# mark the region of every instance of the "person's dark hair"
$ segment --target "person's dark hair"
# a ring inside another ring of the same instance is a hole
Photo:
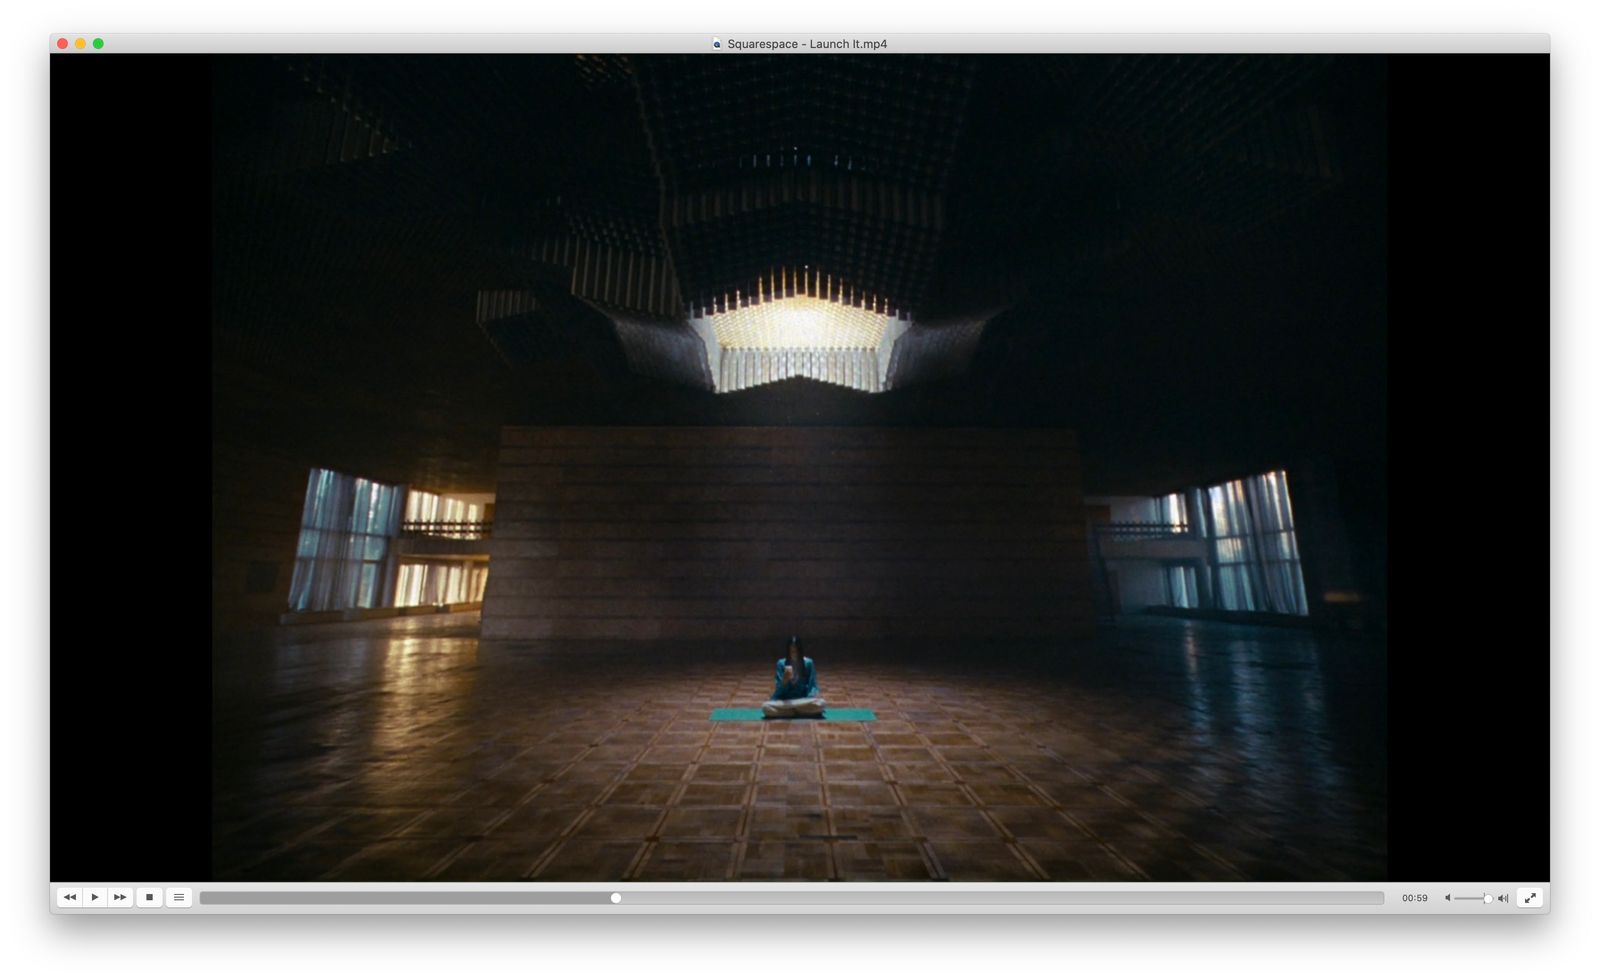
[[[802,641],[798,635],[792,635],[789,639],[785,649],[785,659],[788,659],[790,649],[794,650],[795,656],[797,661],[803,661],[804,657]]]

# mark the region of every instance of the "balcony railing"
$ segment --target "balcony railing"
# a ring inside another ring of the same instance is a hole
[[[1186,524],[1149,523],[1141,522],[1100,523],[1095,526],[1095,532],[1103,540],[1118,541],[1157,540],[1192,536],[1191,526]]]
[[[491,537],[492,521],[484,521],[462,521],[458,522],[440,521],[418,522],[410,521],[404,522],[401,527],[401,538],[443,538],[463,540],[476,540]]]

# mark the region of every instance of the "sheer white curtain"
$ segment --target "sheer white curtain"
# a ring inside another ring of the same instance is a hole
[[[1199,608],[1201,604],[1198,589],[1196,567],[1189,565],[1170,565],[1165,569],[1168,598],[1171,605],[1181,608]]]
[[[1283,471],[1273,471],[1245,481],[1246,499],[1254,531],[1250,539],[1254,552],[1253,557],[1260,574],[1263,603],[1265,610],[1305,615],[1308,611],[1286,475]]]
[[[1222,609],[1307,615],[1307,604],[1285,472],[1274,471],[1201,489],[1199,513],[1202,534],[1212,541],[1216,604]]]
[[[467,502],[456,498],[425,491],[410,490],[406,500],[405,521],[409,523],[450,523],[457,524],[482,522],[485,508],[480,504]],[[435,528],[428,532],[431,536],[458,538],[476,537],[476,533],[468,533],[465,529],[449,530]]]
[[[324,469],[313,469],[310,474],[295,567],[290,590],[290,608],[297,611],[370,608],[388,605],[392,597],[392,541],[400,532],[402,488]]]
[[[405,562],[401,565],[395,602],[399,606],[427,606],[451,603],[482,601],[488,571],[486,563],[469,561],[455,562],[433,561],[425,562]]]
[[[1188,514],[1185,500],[1182,494],[1175,493],[1155,498],[1155,522],[1170,525],[1188,525]]]

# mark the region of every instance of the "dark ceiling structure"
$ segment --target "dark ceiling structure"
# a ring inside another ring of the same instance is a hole
[[[1089,493],[1147,493],[1317,455],[1380,462],[1386,457],[1386,70],[1381,56],[770,56],[721,53],[701,56],[399,56],[218,57],[213,60],[213,419],[217,438],[308,454],[335,468],[442,491],[491,491],[501,424],[702,424],[1069,425],[1081,433]],[[873,394],[806,378],[721,391],[705,318],[798,296],[882,315],[899,324],[874,361],[883,381]]]

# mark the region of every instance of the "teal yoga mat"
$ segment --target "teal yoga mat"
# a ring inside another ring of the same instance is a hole
[[[814,720],[838,722],[858,722],[875,721],[876,717],[873,709],[842,707],[844,708],[827,707],[822,716]],[[766,720],[760,708],[721,708],[712,710],[709,720],[717,722],[757,721]],[[776,720],[805,720],[803,719],[772,719]]]

